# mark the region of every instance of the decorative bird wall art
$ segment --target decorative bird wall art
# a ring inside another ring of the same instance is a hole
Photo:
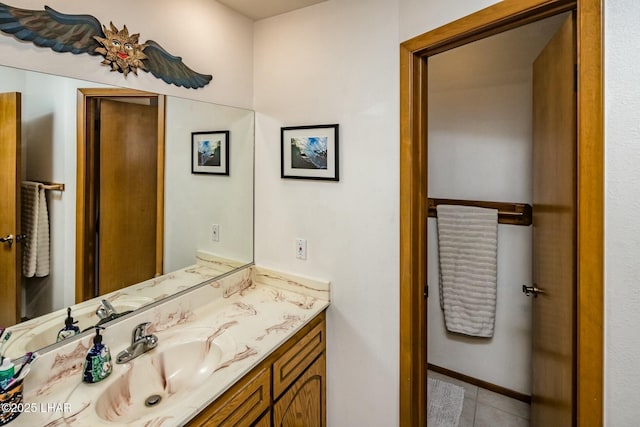
[[[130,72],[137,76],[137,69],[149,72],[169,84],[195,89],[205,87],[211,80],[213,76],[198,73],[192,70],[183,63],[181,58],[169,53],[153,40],[148,40],[144,43],[139,44],[139,34],[130,35],[126,25],[120,31],[112,22],[108,28],[92,15],[63,14],[47,6],[42,10],[31,10],[21,9],[0,3],[0,31],[12,35],[18,39],[30,42],[40,47],[47,47],[57,52],[69,52],[75,54],[103,55],[102,64],[110,66],[111,70],[123,73],[125,78]]]

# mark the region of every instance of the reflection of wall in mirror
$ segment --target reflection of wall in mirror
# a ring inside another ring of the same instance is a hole
[[[165,156],[172,161],[165,166],[165,252],[164,265],[165,271],[172,271],[182,267],[193,261],[193,256],[197,250],[202,250],[223,258],[246,263],[253,261],[253,191],[246,190],[253,187],[253,159],[254,115],[253,111],[169,97],[166,103],[166,117],[171,126],[166,129]],[[191,159],[191,132],[229,130],[230,176],[192,174],[190,165]],[[219,241],[215,242],[211,240],[211,228],[214,223],[219,225]]]

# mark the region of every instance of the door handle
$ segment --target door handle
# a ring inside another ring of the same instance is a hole
[[[25,240],[27,236],[25,235],[27,234],[19,234],[14,237],[11,233],[9,235],[2,237],[0,237],[0,243],[5,243],[9,245],[10,248],[13,244],[14,238],[17,244]]]
[[[545,293],[544,290],[537,288],[535,284],[532,286],[523,285],[522,288],[523,294],[524,292],[526,296],[533,295],[535,298],[539,294]]]
[[[3,237],[0,237],[0,243],[6,243],[11,247],[13,243],[14,238],[15,237],[11,234],[8,235]]]

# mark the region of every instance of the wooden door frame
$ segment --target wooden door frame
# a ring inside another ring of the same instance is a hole
[[[90,88],[88,89],[78,89],[77,98],[77,151],[76,218],[76,245],[75,302],[79,303],[93,297],[94,291],[90,283],[86,280],[87,268],[85,257],[86,245],[86,235],[88,231],[85,215],[88,201],[86,199],[87,179],[87,144],[88,140],[86,123],[87,115],[87,109],[93,99],[98,98],[130,97],[147,98],[156,98],[158,107],[157,173],[156,244],[156,274],[161,274],[163,270],[164,222],[164,198],[165,128],[165,96],[159,94],[132,89],[120,88]]]
[[[427,253],[427,58],[440,52],[566,11],[575,10],[577,15],[577,51],[578,73],[577,121],[578,189],[576,340],[576,383],[577,426],[601,426],[603,422],[603,350],[604,283],[604,168],[602,43],[603,39],[602,0],[505,0],[494,5],[406,41],[400,45],[400,352],[399,418],[401,426],[426,426],[427,405],[426,394],[426,302],[424,288],[427,283],[426,267]]]

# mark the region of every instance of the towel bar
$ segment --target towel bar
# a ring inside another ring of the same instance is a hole
[[[531,205],[522,203],[497,202],[487,201],[480,201],[453,199],[448,199],[428,198],[428,217],[437,217],[437,213],[436,206],[441,204],[452,205],[457,205],[472,206],[495,209],[498,209],[498,223],[504,224],[519,225],[527,226],[532,224],[532,209]]]
[[[61,183],[45,182],[41,182],[42,185],[45,190],[61,191],[65,191],[65,184]]]

